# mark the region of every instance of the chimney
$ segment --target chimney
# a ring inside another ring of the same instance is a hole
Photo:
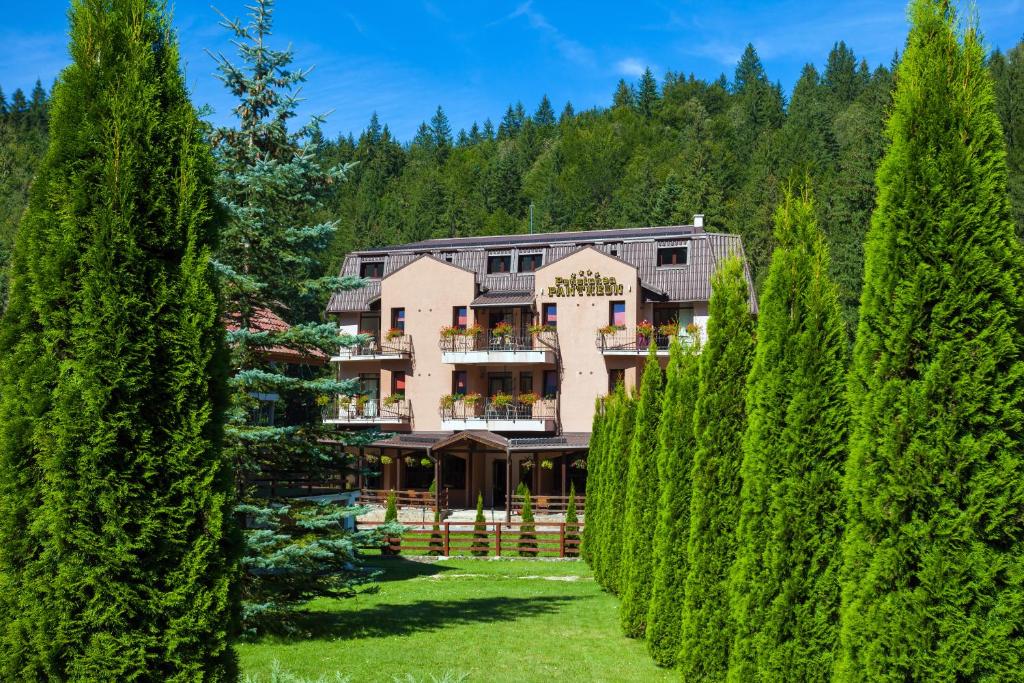
[[[704,228],[704,214],[695,214],[693,217],[693,223],[694,227],[699,228]]]

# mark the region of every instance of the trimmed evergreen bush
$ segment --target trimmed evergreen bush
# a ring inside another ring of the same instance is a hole
[[[694,344],[683,345],[676,339],[671,345],[661,417],[658,428],[658,473],[660,497],[656,529],[653,542],[654,577],[647,623],[646,637],[652,658],[661,666],[674,667],[680,643],[681,617],[688,563],[687,545],[690,528],[691,473],[694,447],[693,416],[699,386],[698,347]]]
[[[911,28],[897,73],[892,112],[886,127],[891,144],[877,173],[879,195],[867,241],[865,281],[850,381],[852,419],[849,461],[844,481],[848,520],[843,545],[841,643],[836,676],[837,680],[1019,680],[1024,666],[1024,392],[1024,267],[1008,198],[1005,142],[995,110],[993,84],[985,65],[985,50],[974,24],[961,33],[954,9],[939,0],[914,0],[910,9]]]
[[[742,438],[745,427],[745,388],[752,361],[754,330],[743,263],[736,256],[723,261],[714,275],[706,343],[700,356],[700,387],[694,412],[695,450],[694,454],[688,547],[689,567],[684,596],[679,664],[685,680],[721,680],[725,678],[732,635],[727,589],[730,567],[735,557],[742,454]]]
[[[397,498],[396,493],[393,489],[388,492],[384,521],[385,523],[398,521],[398,514],[396,498]]]
[[[600,397],[595,400],[595,408],[587,460],[587,479],[586,522],[582,534],[581,555],[593,570],[598,559],[594,552],[597,536],[597,521],[599,517],[598,509],[600,505],[601,493],[601,482],[603,462],[603,445],[605,425],[605,399]]]
[[[444,548],[443,537],[440,525],[440,514],[439,510],[435,510],[431,535],[428,544],[429,549],[427,554],[439,556],[444,554]]]
[[[177,41],[161,4],[142,0],[73,3],[70,15],[70,65],[60,75],[52,101],[49,149],[36,175],[15,247],[9,304],[0,323],[0,596],[0,680],[235,680],[237,672],[229,637],[237,625],[232,587],[237,571],[231,522],[232,464],[222,451],[226,360],[211,256],[221,222],[216,210],[213,160],[179,66]]]
[[[619,388],[613,435],[608,445],[606,473],[604,479],[604,506],[602,523],[604,539],[601,552],[604,558],[602,562],[603,588],[618,595],[621,589],[621,571],[623,548],[624,518],[630,447],[636,414],[636,400]]]
[[[837,287],[829,276],[828,250],[815,218],[815,206],[807,189],[798,197],[788,190],[776,214],[776,247],[761,299],[755,354],[747,390],[748,425],[745,435],[737,558],[732,569],[729,588],[735,635],[730,657],[729,679],[738,683],[753,680],[830,680],[838,633],[840,545],[842,530],[839,492],[846,451],[849,415],[846,393],[847,341]]]
[[[536,557],[538,552],[537,548],[534,519],[529,488],[524,485],[523,504],[521,515],[521,522],[520,533],[517,544],[518,554],[525,557]]]
[[[486,520],[484,515],[482,493],[478,493],[478,498],[474,528],[474,532],[473,541],[471,545],[471,553],[475,556],[487,556],[489,553],[489,542],[486,524]]]
[[[565,537],[566,541],[578,542],[580,539],[576,500],[576,492],[574,482],[570,482],[569,499],[567,505],[565,519]],[[579,551],[579,545],[575,543],[571,545],[567,544],[565,551],[566,556],[576,556]]]
[[[646,620],[650,604],[650,593],[653,577],[652,543],[657,521],[657,506],[659,502],[658,475],[658,424],[662,410],[662,373],[656,351],[656,345],[652,343],[649,348],[639,392],[635,424],[631,441],[628,473],[626,481],[626,499],[621,590],[622,596],[619,613],[621,626],[625,635],[633,638],[644,637],[646,630]]]

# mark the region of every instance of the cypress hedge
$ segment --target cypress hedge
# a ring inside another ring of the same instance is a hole
[[[489,553],[489,543],[486,525],[486,520],[484,515],[482,493],[478,493],[478,500],[474,525],[474,531],[473,540],[471,544],[471,553],[475,556],[487,556]]]
[[[775,216],[777,243],[765,283],[758,323],[756,348],[747,390],[748,425],[744,437],[737,557],[730,576],[729,593],[735,635],[730,656],[729,679],[735,682],[789,680],[830,680],[838,634],[840,543],[842,529],[839,493],[850,416],[846,392],[847,341],[837,287],[828,274],[830,266],[825,238],[815,219],[816,209],[808,189],[798,196],[787,190]]]
[[[694,445],[693,414],[699,386],[698,343],[683,345],[675,340],[671,346],[661,417],[658,426],[658,451],[659,506],[653,545],[653,580],[646,632],[648,647],[653,659],[661,666],[674,667],[680,642],[682,607],[688,563],[687,546],[690,526],[691,474]]]
[[[595,400],[595,408],[590,441],[587,458],[587,479],[586,522],[582,534],[581,556],[594,570],[597,557],[593,551],[596,544],[598,522],[601,497],[601,482],[603,462],[603,445],[606,419],[605,400],[600,397]]]
[[[679,664],[685,680],[721,680],[725,678],[732,635],[727,589],[730,568],[736,553],[736,527],[739,515],[740,465],[742,458],[742,437],[746,424],[745,387],[752,360],[754,329],[743,262],[737,256],[723,261],[714,275],[706,343],[700,356],[700,386],[694,413],[695,450],[693,466],[688,549],[689,564],[684,596]]]
[[[161,4],[144,0],[75,1],[70,12],[71,64],[60,76],[52,100],[49,149],[39,169],[16,244],[10,304],[0,323],[2,382],[0,386],[0,609],[0,678],[7,680],[235,680],[237,669],[229,640],[237,615],[231,586],[236,574],[231,531],[232,471],[222,451],[226,362],[211,256],[220,222],[215,206],[213,161],[179,67],[177,42]]]
[[[620,624],[626,636],[634,638],[644,637],[646,630],[646,619],[650,604],[650,594],[653,577],[652,542],[657,523],[658,487],[658,424],[662,409],[662,373],[656,351],[656,346],[653,342],[649,348],[639,391],[634,429],[631,440],[628,473],[626,480],[626,498],[621,589]]]
[[[580,539],[576,502],[575,503],[576,493],[574,482],[571,481],[565,517],[565,537],[566,541],[578,542]],[[576,556],[579,551],[579,544],[567,545],[565,551],[567,556]]]
[[[624,538],[624,518],[630,447],[636,414],[636,399],[621,389],[616,391],[616,404],[613,434],[607,448],[607,464],[604,479],[604,508],[602,512],[602,532],[604,537],[601,547],[602,559],[602,585],[608,591],[619,595],[621,591],[621,572]]]
[[[915,0],[910,9],[911,28],[897,73],[893,105],[887,127],[890,146],[877,173],[878,198],[866,244],[866,271],[850,381],[852,419],[849,460],[844,482],[848,521],[843,543],[842,626],[836,680],[1019,680],[1024,666],[1024,398],[1024,266],[1008,200],[1006,153],[984,47],[974,25],[959,31],[956,13],[945,1]]]
[[[535,557],[538,553],[530,492],[528,487],[524,485],[523,501],[523,505],[521,513],[521,521],[520,532],[517,543],[518,552],[520,556],[527,557]]]

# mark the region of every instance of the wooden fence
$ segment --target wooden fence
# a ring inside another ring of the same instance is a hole
[[[397,507],[424,507],[433,509],[435,504],[435,494],[428,491],[416,490],[395,490],[396,503]],[[384,489],[365,489],[361,489],[360,503],[386,505],[390,490]],[[448,490],[443,488],[440,494],[440,502],[442,510],[448,509]]]
[[[521,522],[484,522],[478,530],[474,522],[440,522],[436,526],[431,522],[401,523],[407,530],[399,537],[389,538],[385,551],[395,554],[427,555],[432,554],[445,556],[458,555],[548,557],[578,557],[583,525],[567,525],[563,522],[536,522],[525,525]],[[361,522],[359,528],[371,528],[379,526],[380,522]]]
[[[569,496],[556,495],[531,495],[531,504],[532,510],[536,513],[562,513],[566,512],[569,500]],[[513,495],[512,500],[512,504],[513,510],[517,512],[521,510],[524,502],[524,496],[517,495]],[[578,495],[575,497],[576,503],[576,509],[578,514],[584,513],[585,499],[585,495]]]

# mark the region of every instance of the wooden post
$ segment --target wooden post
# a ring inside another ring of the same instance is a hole
[[[565,522],[559,524],[559,531],[560,535],[559,539],[560,543],[560,557],[564,558],[566,549],[565,542],[566,541],[565,534]]]
[[[506,523],[511,523],[512,493],[513,489],[511,483],[512,464],[510,450],[506,447]]]
[[[496,556],[501,558],[501,531],[502,523],[495,523],[496,537]]]
[[[400,450],[397,449],[394,462],[395,468],[395,490],[398,491],[402,490],[402,476],[403,459]]]
[[[450,555],[450,522],[444,522],[443,539],[443,553],[446,557]]]
[[[531,495],[536,496],[540,493],[540,470],[538,453],[534,452],[532,455],[533,467],[532,469],[533,473],[532,477],[533,487],[532,485]]]
[[[435,498],[434,503],[435,507],[435,511],[439,513],[441,509],[440,501],[441,501],[441,458],[435,454],[433,457],[434,461],[435,491]],[[432,457],[430,447],[426,447],[426,453],[428,458]]]
[[[358,449],[357,464],[357,489],[361,491],[365,486],[365,449],[361,445]]]
[[[561,466],[561,495],[566,506],[563,512],[567,509],[567,502],[565,498],[567,494],[566,490],[567,488],[566,482],[567,476],[567,466],[568,454],[563,452]]]

